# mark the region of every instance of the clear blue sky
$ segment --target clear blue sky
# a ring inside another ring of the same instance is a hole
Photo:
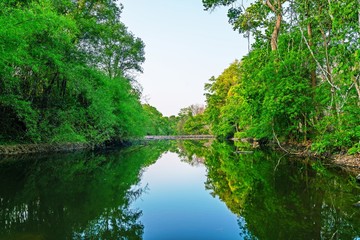
[[[217,76],[236,59],[241,59],[243,55],[247,54],[247,40],[240,34],[232,30],[226,15],[227,9],[220,8],[211,13],[204,11],[201,0],[120,0],[124,7],[121,19],[132,33],[143,40],[145,44],[146,60],[143,66],[145,72],[137,76],[137,79],[143,87],[143,94],[148,103],[155,107],[166,116],[177,115],[180,109],[195,104],[205,104],[204,85],[211,76]]]

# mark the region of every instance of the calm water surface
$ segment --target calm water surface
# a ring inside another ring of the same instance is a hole
[[[318,161],[306,159],[294,159],[279,153],[263,151],[256,151],[251,154],[239,154],[236,147],[230,144],[215,142],[211,144],[197,141],[171,142],[152,142],[142,146],[96,153],[83,152],[42,156],[35,155],[12,158],[0,158],[0,239],[360,239],[360,209],[352,205],[360,199],[360,190],[354,179],[350,174],[324,166]]]
[[[141,180],[141,186],[148,189],[133,205],[133,206],[142,210],[143,214],[140,218],[141,222],[145,225],[144,234],[144,239],[235,239],[239,238],[239,227],[237,223],[237,218],[218,197],[212,197],[209,191],[205,190],[206,174],[206,168],[204,164],[191,165],[181,161],[178,155],[174,153],[166,153],[153,165],[146,169]]]

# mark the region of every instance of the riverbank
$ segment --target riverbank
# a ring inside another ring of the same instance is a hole
[[[26,144],[4,145],[0,145],[0,155],[14,155],[23,154],[38,153],[59,152],[65,152],[81,150],[86,149],[93,148],[92,144],[86,143],[55,143],[53,144]]]
[[[233,138],[232,141],[237,141],[249,144],[253,148],[258,148],[262,146],[269,147],[276,151],[281,151],[286,153],[292,155],[304,158],[310,157],[316,159],[322,159],[322,161],[335,167],[339,167],[347,171],[352,172],[356,174],[360,174],[360,153],[350,155],[346,153],[338,154],[334,154],[326,153],[320,154],[311,150],[311,141],[301,143],[295,142],[280,143],[279,141],[264,142],[251,138],[247,138],[239,139]]]
[[[337,154],[339,155],[334,155],[333,160],[333,161],[337,166],[341,166],[340,167],[355,173],[360,174],[360,154],[349,155]]]
[[[177,136],[146,136],[142,139],[134,139],[125,141],[104,143],[103,145],[99,145],[95,146],[89,143],[57,143],[51,144],[47,143],[37,144],[22,144],[4,145],[0,145],[0,155],[11,155],[26,154],[39,153],[62,152],[68,152],[80,150],[99,148],[103,148],[109,146],[122,146],[127,145],[141,141],[152,140],[182,140],[191,139],[195,140],[208,139],[214,138],[213,136],[207,135],[181,135]]]
[[[275,144],[271,146],[276,150],[280,150],[292,155],[303,157],[309,157],[320,158],[325,160],[330,163],[342,168],[356,173],[360,173],[360,154],[349,155],[345,154],[325,155],[320,155],[316,153],[312,152],[307,144],[287,144],[281,145]],[[26,144],[4,145],[0,145],[0,155],[16,155],[25,154],[40,153],[63,152],[68,152],[89,149],[94,149],[94,145],[87,143],[57,143],[53,144]],[[190,139],[194,140],[209,139],[213,139],[213,136],[205,135],[184,135],[180,136],[146,136],[143,140],[183,140]],[[135,140],[138,141],[139,139]]]
[[[144,139],[147,140],[192,140],[213,139],[216,137],[212,135],[162,135],[160,136],[145,136]]]
[[[327,153],[321,154],[311,151],[311,143],[310,142],[306,143],[285,143],[282,144],[278,143],[272,143],[272,148],[285,152],[291,155],[294,155],[302,157],[307,157],[318,158],[322,159],[328,163],[341,168],[355,173],[360,174],[360,153],[350,155],[346,153],[337,154],[333,154]]]

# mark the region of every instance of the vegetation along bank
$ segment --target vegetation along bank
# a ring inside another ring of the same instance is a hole
[[[359,154],[360,148],[360,12],[353,9],[360,9],[359,0],[339,1],[283,1],[279,0],[255,1],[244,7],[240,1],[214,0],[202,0],[205,9],[210,11],[219,6],[229,6],[228,19],[235,30],[253,39],[249,53],[239,61],[234,61],[219,77],[212,77],[205,87],[207,107],[203,113],[193,120],[200,126],[209,126],[211,133],[220,138],[252,138],[281,145],[285,144],[302,145],[317,154]]]
[[[134,36],[120,20],[122,5],[114,1],[31,0],[23,1],[4,0],[0,5],[0,145],[31,144],[47,143],[52,144],[72,142],[94,145],[108,141],[119,141],[148,134],[170,134],[171,130],[167,125],[167,119],[153,107],[140,104],[141,88],[133,77],[134,73],[143,71],[141,65],[144,61],[144,44],[142,40]]]
[[[311,152],[318,154],[343,154],[352,155],[355,163],[360,150],[360,12],[354,9],[360,9],[359,0],[339,1],[283,1],[279,0],[255,1],[244,6],[237,0],[202,0],[205,9],[210,11],[218,7],[228,7],[229,22],[235,30],[252,40],[249,53],[240,60],[234,61],[220,76],[214,77],[205,85],[206,107],[195,105],[182,109],[178,116],[165,117],[154,107],[140,102],[141,88],[132,77],[134,73],[143,71],[141,65],[144,61],[144,42],[132,34],[120,20],[122,5],[114,1],[75,1],[67,0],[55,1],[39,0],[17,1],[8,0],[0,2],[0,144],[29,143],[52,143],[75,142],[97,144],[109,141],[117,141],[146,135],[209,134],[221,139],[236,138],[251,138],[282,146],[289,144],[306,146]]]

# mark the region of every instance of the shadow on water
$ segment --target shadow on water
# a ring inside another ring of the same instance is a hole
[[[99,153],[86,152],[66,154],[57,154],[45,156],[29,156],[18,159],[8,159],[0,162],[0,239],[142,239],[143,226],[138,220],[142,211],[128,208],[131,202],[139,196],[144,189],[135,187],[139,180],[143,168],[152,164],[159,158],[161,154],[169,148],[167,144],[149,144],[148,146],[136,147]]]

